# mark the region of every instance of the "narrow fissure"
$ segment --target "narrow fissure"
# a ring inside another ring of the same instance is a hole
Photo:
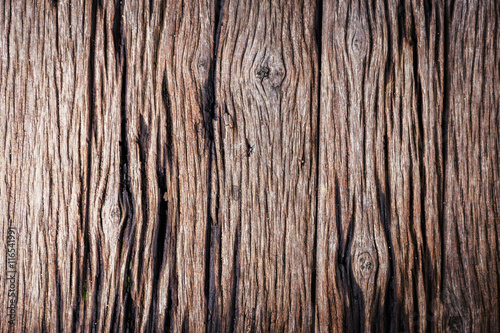
[[[121,101],[120,112],[121,122],[120,145],[120,165],[119,169],[120,175],[120,192],[119,194],[122,198],[122,200],[128,208],[127,213],[130,216],[126,217],[129,222],[134,214],[134,206],[128,170],[129,152],[127,134],[128,128],[126,102],[127,80],[127,59],[126,48],[123,52],[122,74],[121,93]],[[130,244],[126,244],[129,246],[129,251],[127,251],[126,265],[126,273],[125,282],[126,286],[125,290],[125,306],[124,317],[123,319],[125,327],[130,328],[134,328],[134,318],[131,293],[130,290],[130,282],[131,271],[129,263],[130,257]],[[125,224],[122,228],[126,228]]]
[[[148,161],[148,154],[147,156],[149,141],[149,127],[146,123],[142,114],[140,114],[139,121],[138,146],[140,168],[140,179],[141,201],[142,225],[136,231],[140,233],[139,235],[138,244],[139,244],[137,254],[139,258],[143,258],[146,250],[145,246],[147,237],[149,220],[148,212],[149,200],[148,196],[149,188],[146,166]],[[143,281],[144,273],[143,275],[144,260],[138,260],[136,281],[132,281],[138,285],[144,285]],[[139,315],[142,315],[146,310],[144,309],[145,305],[143,302],[143,298],[142,296],[139,304],[140,310]],[[147,292],[142,288],[141,293]]]
[[[113,38],[115,51],[115,55],[117,64],[120,64],[122,59],[122,55],[124,55],[125,47],[125,41],[123,27],[123,0],[115,0],[115,9],[112,34]]]
[[[450,102],[449,91],[451,87],[449,77],[450,67],[449,50],[449,46],[453,41],[450,40],[449,27],[451,24],[451,20],[448,15],[450,11],[453,11],[453,1],[445,4],[444,13],[444,20],[443,24],[444,34],[443,38],[444,42],[444,53],[443,57],[444,61],[443,88],[443,108],[441,128],[442,139],[441,140],[443,156],[442,173],[440,188],[440,198],[438,199],[439,221],[439,230],[438,237],[444,237],[445,228],[444,213],[444,206],[446,198],[446,172],[448,161],[448,133],[450,106]],[[441,294],[437,296],[442,300],[445,281],[445,268],[446,264],[445,259],[446,249],[444,239],[440,238],[439,240],[441,245],[441,256],[440,260],[441,264],[440,281],[441,285],[440,288]]]
[[[235,332],[235,326],[237,329],[237,325],[239,312],[238,300],[237,299],[239,287],[240,269],[240,253],[239,249],[241,238],[241,227],[239,223],[236,228],[235,235],[235,240],[233,250],[233,268],[232,266],[233,274],[233,278],[231,292],[231,304],[230,309],[228,314],[229,318],[229,332]]]
[[[417,273],[419,269],[419,262],[423,255],[425,264],[425,252],[419,254],[419,248],[423,249],[427,248],[424,207],[426,188],[425,176],[423,159],[424,157],[422,142],[424,136],[422,82],[419,73],[419,64],[418,41],[416,31],[415,17],[412,13],[411,18],[412,30],[411,34],[413,53],[413,69],[414,85],[416,101],[416,118],[411,126],[415,129],[413,131],[415,155],[418,170],[420,189],[420,204],[417,208],[415,204],[416,198],[414,193],[416,180],[415,182],[413,178],[414,159],[410,153],[410,205],[411,209],[410,230],[411,239],[415,247],[415,261],[413,264],[413,304],[415,315],[408,313],[410,320],[416,320],[415,325],[417,331],[421,331],[420,322],[419,318],[422,315],[419,310],[417,292]],[[420,248],[414,228],[419,228],[415,223],[420,221],[422,237],[422,243]],[[420,217],[419,221],[414,221],[414,213],[415,209],[420,209]],[[424,279],[426,279],[425,265],[422,265],[423,269]]]
[[[155,245],[155,257],[153,287],[156,292],[154,296],[156,300],[156,305],[163,304],[159,298],[160,294],[160,275],[165,263],[166,256],[165,253],[168,243],[172,236],[172,221],[169,217],[169,204],[171,204],[168,191],[167,178],[167,167],[164,163],[168,164],[170,175],[172,172],[172,120],[170,98],[167,87],[166,76],[164,71],[161,86],[161,98],[165,112],[166,132],[166,145],[164,149],[166,159],[157,162],[157,174],[159,194],[158,205],[158,227],[156,232]],[[171,292],[169,283],[164,321],[162,324],[164,328],[170,326],[170,320],[171,302],[170,298]],[[150,311],[150,323],[160,324],[154,317],[154,311]],[[157,156],[162,156],[162,146],[157,144]],[[157,142],[161,142],[160,131],[158,131],[158,135]],[[157,331],[159,327],[153,325]],[[160,128],[160,123],[157,128]]]
[[[160,278],[160,273],[163,265],[165,246],[166,241],[167,243],[167,224],[169,223],[168,218],[168,202],[165,197],[167,193],[167,186],[166,173],[165,168],[161,168],[159,167],[157,171],[158,186],[159,190],[158,209],[158,227],[156,235],[155,247],[156,257],[155,263],[153,284],[158,287],[156,289],[157,291],[159,287],[158,282]],[[158,152],[158,156],[161,156],[160,152]]]
[[[318,230],[319,198],[320,193],[319,190],[320,162],[320,148],[321,140],[320,142],[321,120],[321,88],[322,44],[323,5],[323,0],[318,0],[316,6],[315,21],[316,43],[318,67],[317,90],[317,107],[316,142],[316,178],[315,176],[316,195],[314,227],[313,248],[313,258],[311,280],[311,295],[312,317],[312,321],[311,328],[315,327],[317,295],[316,285],[318,261],[317,263],[318,246],[317,242],[318,234]]]
[[[76,295],[75,300],[77,304],[82,304],[82,298],[83,296],[81,292],[83,289],[80,284],[82,280],[82,276],[85,277],[85,274],[81,273],[84,269],[85,265],[85,261],[78,261],[76,265],[75,273],[76,275],[75,279],[77,286]],[[78,326],[78,322],[80,317],[81,306],[75,306],[73,309],[72,323],[71,328],[72,332],[76,331]],[[79,216],[81,217],[83,213],[82,201],[80,197],[79,200],[80,202],[78,207],[79,211]],[[81,252],[77,252],[72,255],[72,261],[71,263],[73,268],[73,263],[76,261],[75,256],[79,256]],[[79,239],[77,239],[77,247],[79,250],[82,246]],[[72,279],[69,280],[72,281]]]
[[[384,146],[384,171],[385,177],[384,182],[385,194],[381,187],[380,180],[376,178],[378,192],[380,216],[383,222],[383,227],[388,249],[388,277],[387,281],[384,305],[382,312],[383,326],[386,331],[393,331],[395,326],[393,324],[395,318],[393,314],[395,307],[395,288],[394,284],[395,272],[394,256],[395,256],[391,232],[391,217],[387,207],[390,207],[390,170],[389,147],[388,137],[389,125],[388,120],[391,124],[395,123],[387,118],[392,116],[392,108],[389,108],[389,116],[386,111],[384,117],[385,123]],[[399,22],[401,16],[398,10],[398,31],[393,31],[391,24],[391,20],[388,1],[384,0],[384,7],[388,38],[388,50],[384,75],[385,91],[392,91],[395,89],[393,80],[391,80],[391,76],[394,70],[393,46],[401,46],[401,25]],[[398,39],[393,42],[394,36],[399,30]]]
[[[90,262],[90,220],[89,216],[90,212],[90,199],[92,160],[92,146],[94,130],[95,98],[95,52],[96,45],[95,40],[96,36],[97,14],[97,2],[93,0],[91,7],[91,30],[89,46],[88,73],[87,77],[88,81],[88,91],[87,95],[89,99],[88,125],[87,142],[87,170],[86,183],[84,187],[88,190],[85,194],[85,221],[83,227],[84,248],[83,253],[83,266],[82,273],[83,281],[79,281],[79,286],[82,291],[82,296],[84,303],[83,307],[84,309],[82,315],[85,319],[88,308],[96,312],[91,314],[93,323],[98,311],[91,306],[85,306],[87,295],[88,281],[91,277],[96,276],[96,272],[92,272]]]
[[[205,256],[205,273],[204,288],[206,307],[205,322],[206,332],[211,332],[215,301],[215,295],[214,288],[215,284],[212,263],[216,263],[213,259],[214,254],[217,250],[214,245],[212,237],[214,232],[213,228],[214,222],[214,218],[211,213],[213,203],[218,207],[218,202],[214,203],[212,195],[213,185],[214,162],[215,150],[214,142],[215,136],[214,121],[218,120],[216,94],[216,61],[217,57],[220,31],[223,12],[222,11],[224,0],[218,0],[214,2],[215,10],[215,18],[213,36],[214,42],[205,92],[207,95],[207,105],[203,115],[204,117],[206,135],[206,147],[209,153],[207,164],[207,196],[206,209],[207,219],[206,223]],[[216,215],[215,219],[219,218]]]
[[[58,260],[60,252],[59,244],[58,240],[59,236],[60,222],[59,218],[56,219],[55,252],[55,259],[56,257],[55,265],[56,287],[56,304],[60,307],[62,306],[61,279],[60,268],[59,270],[60,264]],[[54,80],[54,85],[56,97],[56,108],[57,126],[57,137],[61,139],[61,113],[60,100],[59,83],[57,79],[56,71],[56,67],[55,65],[53,70]],[[60,57],[59,30],[59,11],[57,5],[57,0],[54,0],[54,5],[56,24],[55,22],[56,46],[57,54],[58,58]],[[56,330],[58,331],[62,330],[63,325],[62,320],[62,312],[60,308],[55,319],[57,319],[56,326]],[[62,160],[60,156],[61,152],[59,148],[59,159]],[[61,60],[58,64],[61,65]]]
[[[164,72],[162,83],[162,99],[164,107],[166,111],[166,155],[170,173],[173,173],[173,125],[170,96],[168,90],[166,74]]]

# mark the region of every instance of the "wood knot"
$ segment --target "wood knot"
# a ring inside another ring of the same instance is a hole
[[[365,52],[366,46],[366,42],[363,36],[359,35],[355,35],[352,42],[352,47],[353,53],[358,54],[362,54]]]
[[[259,78],[261,81],[269,77],[270,70],[269,67],[265,66],[264,66],[259,69],[258,70],[256,74],[257,78]]]
[[[348,46],[349,52],[357,61],[361,61],[367,55],[368,49],[369,37],[367,33],[367,28],[365,27],[364,20],[359,22],[352,22],[350,28],[348,32],[349,36],[348,38],[349,42]]]
[[[275,57],[271,57],[266,60],[262,66],[258,68],[256,72],[256,76],[259,80],[262,85],[266,79],[266,81],[271,87],[275,88],[280,87],[285,77],[285,68],[282,60]]]
[[[284,71],[285,72],[283,67],[278,67],[272,71],[270,78],[270,82],[272,87],[276,88],[282,85],[285,75]]]
[[[368,251],[365,251],[356,256],[355,269],[359,276],[359,277],[363,278],[367,278],[371,275],[374,270],[376,265],[372,256]]]
[[[121,214],[121,210],[119,206],[120,205],[115,205],[113,209],[111,211],[111,217],[115,223],[118,223],[120,220]]]
[[[205,71],[208,70],[209,66],[209,61],[205,56],[198,61],[198,67]]]

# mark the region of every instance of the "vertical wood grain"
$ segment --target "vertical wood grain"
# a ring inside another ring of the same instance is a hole
[[[445,110],[447,129],[445,134],[444,221],[443,235],[444,245],[443,277],[444,281],[444,326],[452,332],[468,331],[494,331],[500,326],[499,295],[499,262],[500,170],[499,139],[500,119],[500,42],[499,23],[500,5],[494,1],[473,1],[467,2],[447,1],[446,6],[448,51],[447,64],[447,97]]]
[[[439,327],[440,313],[442,201],[442,128],[444,58],[443,41],[443,2],[397,1],[372,2],[358,1],[325,1],[323,14],[320,140],[318,202],[318,289],[317,330],[343,330],[418,331]]]
[[[206,88],[213,56],[214,6],[204,1],[173,1],[159,2],[125,1],[95,3],[95,49],[93,53],[94,72],[92,78],[95,100],[90,112],[93,118],[91,171],[88,227],[90,268],[87,275],[90,301],[85,321],[98,330],[178,330],[202,331],[206,315],[205,282],[205,244],[207,217],[209,159],[211,152],[208,117],[210,97]]]
[[[0,331],[186,331],[190,332],[291,331],[352,332],[495,331],[499,325],[500,119],[500,60],[499,5],[494,1],[414,0],[350,1],[150,0],[0,1],[0,244],[5,244],[9,226],[18,229],[16,266],[17,314],[14,326],[8,323],[7,249],[0,250]]]
[[[213,331],[302,331],[311,329],[313,314],[313,292],[312,288],[316,198],[317,83],[318,72],[315,33],[316,3],[307,1],[227,1],[223,3],[216,69],[216,111],[218,119],[215,131],[215,148],[216,154],[213,196],[219,198],[212,210],[214,215],[213,252],[217,257],[213,269],[214,298],[212,311],[216,318],[212,326]]]
[[[0,75],[0,142],[0,233],[2,248],[0,254],[1,330],[6,331],[10,327],[18,331],[72,331],[82,310],[81,282],[83,274],[83,255],[84,243],[82,219],[85,215],[85,195],[87,191],[88,131],[90,123],[87,114],[90,102],[88,84],[91,6],[85,1],[74,1],[71,8],[65,2],[58,11],[50,1],[3,1],[0,5]],[[7,229],[10,225],[18,231],[16,273],[17,311],[14,326],[9,325],[7,315],[6,252]]]

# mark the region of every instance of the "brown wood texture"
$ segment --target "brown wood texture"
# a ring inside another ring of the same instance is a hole
[[[316,7],[315,2],[287,1],[227,1],[223,4],[216,67],[216,114],[219,119],[215,128],[215,154],[213,195],[215,206],[213,210],[214,224],[212,237],[214,258],[212,286],[214,290],[212,310],[215,317],[211,327],[216,331],[303,331],[312,328],[313,308],[313,279],[316,190],[316,148],[318,109],[318,60],[314,30]]]
[[[422,331],[441,322],[439,297],[442,277],[439,269],[442,256],[440,231],[442,204],[442,132],[444,55],[443,44],[443,2],[432,3],[387,1],[370,3],[354,2],[347,5],[341,2],[326,2],[324,10],[321,95],[320,164],[318,223],[318,295],[325,294],[330,297],[318,298],[318,328],[354,331],[377,330]]]
[[[0,331],[52,332],[133,331],[239,332],[243,331],[400,332],[493,332],[500,328],[500,136],[500,5],[497,1],[415,0],[346,1],[334,0],[149,0],[36,0],[18,1],[0,1],[0,300]],[[13,298],[17,301],[12,324],[8,306]],[[15,244],[15,256],[10,256],[11,244]]]

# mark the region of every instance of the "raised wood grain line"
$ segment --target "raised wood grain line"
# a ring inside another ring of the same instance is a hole
[[[217,232],[220,237],[218,266],[213,269],[219,272],[220,290],[216,290],[219,318],[217,329],[222,331],[261,330],[308,330],[312,328],[312,295],[311,286],[314,244],[316,159],[317,83],[316,43],[314,35],[316,4],[299,1],[290,3],[237,1],[225,1],[218,47],[216,90],[219,118],[215,133],[215,164],[218,171],[214,180],[218,195]],[[308,160],[302,166],[301,159]]]
[[[5,240],[9,226],[17,227],[17,314],[14,327],[7,324],[8,283],[0,283],[0,331],[283,331],[452,331],[495,331],[499,325],[500,115],[500,7],[496,1],[412,0],[357,1],[208,0],[124,1],[0,1],[0,237]],[[5,281],[7,253],[0,250],[0,281]]]
[[[317,279],[318,329],[340,331],[345,329],[358,330],[424,330],[428,327],[439,328],[440,314],[439,293],[441,252],[440,225],[441,177],[441,125],[443,102],[443,54],[444,6],[442,2],[431,3],[386,1],[377,3],[328,1],[324,3],[320,138],[320,160],[318,210],[318,267]],[[331,300],[319,298],[322,293],[330,296]]]
[[[1,148],[2,164],[0,168],[2,182],[0,186],[2,215],[5,219],[0,229],[13,225],[19,230],[17,268],[17,313],[15,324],[11,329],[32,331],[39,330],[71,330],[77,323],[82,299],[80,283],[83,264],[83,229],[81,223],[84,213],[81,202],[86,186],[86,162],[88,123],[86,117],[89,102],[87,96],[87,61],[77,61],[74,55],[79,54],[84,59],[88,58],[89,27],[81,20],[74,22],[73,29],[69,29],[70,18],[66,10],[58,11],[57,4],[41,3],[35,7],[33,3],[3,2],[0,6],[1,20],[0,47],[2,60],[0,64],[2,97],[0,101],[1,140],[3,144]],[[2,304],[0,330],[6,331],[9,327],[5,310],[7,292],[2,282]],[[74,10],[88,13],[91,7],[75,1]],[[5,256],[1,254],[1,272],[5,272]]]
[[[444,326],[451,331],[488,329],[498,326],[499,318],[498,305],[498,230],[496,226],[498,219],[497,205],[499,192],[498,182],[493,180],[498,176],[498,128],[498,93],[499,63],[498,5],[493,1],[468,3],[448,2],[445,9],[449,22],[448,38],[449,44],[447,56],[448,67],[448,90],[446,105],[448,128],[444,142],[446,153],[444,188],[444,215],[443,240],[445,244],[443,256],[443,278]]]

